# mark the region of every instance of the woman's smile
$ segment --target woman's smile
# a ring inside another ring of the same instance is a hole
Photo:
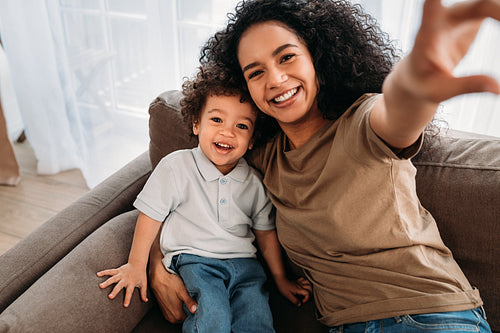
[[[272,103],[273,102],[277,104],[282,103],[289,100],[291,98],[295,96],[298,91],[298,88],[294,88],[272,99]]]
[[[276,119],[281,128],[290,139],[301,132],[295,143],[297,147],[306,140],[317,130],[322,127],[325,121],[317,105],[317,98],[319,86],[312,58],[307,46],[292,29],[277,21],[267,21],[252,25],[243,33],[238,46],[238,60],[252,98],[261,111]]]

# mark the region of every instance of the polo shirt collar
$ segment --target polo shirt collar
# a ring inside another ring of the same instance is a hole
[[[203,177],[207,181],[213,181],[218,179],[223,175],[216,167],[206,156],[201,149],[199,145],[193,151],[193,155],[198,169]],[[250,172],[250,168],[244,158],[240,158],[237,164],[231,172],[226,175],[226,177],[229,177],[234,180],[240,182],[244,182]]]

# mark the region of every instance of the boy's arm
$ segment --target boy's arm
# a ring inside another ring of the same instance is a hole
[[[277,238],[276,230],[257,230],[253,229],[260,250],[281,293],[293,303],[299,306],[308,301],[310,292],[312,292],[312,288],[309,282],[305,279],[301,278],[295,282],[288,280],[284,267],[281,252],[281,248]]]
[[[374,106],[370,116],[370,124],[375,133],[389,145],[394,148],[405,148],[413,144],[419,137],[427,125],[433,118],[440,103],[455,96],[467,93],[478,92],[487,92],[500,93],[500,86],[493,78],[483,75],[479,75],[464,77],[457,77],[453,76],[453,70],[465,55],[476,36],[484,18],[491,17],[500,20],[500,2],[488,0],[464,1],[449,7],[444,7],[439,0],[426,0],[424,6],[421,26],[416,37],[412,51],[396,65],[383,83],[383,97],[378,100]]]
[[[110,299],[114,299],[121,289],[125,288],[125,295],[124,306],[128,307],[134,290],[137,286],[140,290],[140,294],[143,301],[147,302],[147,282],[146,269],[151,246],[161,226],[161,222],[155,220],[140,212],[137,221],[132,244],[129,256],[128,263],[118,268],[101,271],[96,274],[100,277],[105,276],[112,276],[98,286],[105,288],[112,284],[116,284],[109,296]]]

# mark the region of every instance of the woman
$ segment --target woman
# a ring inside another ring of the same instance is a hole
[[[361,12],[346,1],[283,1],[260,0],[241,3],[224,30],[217,33],[205,46],[201,61],[215,61],[238,83],[247,88],[256,104],[264,114],[275,120],[267,133],[269,142],[249,155],[249,161],[264,174],[264,182],[277,209],[277,225],[279,238],[290,259],[301,268],[313,286],[314,298],[321,322],[335,331],[356,332],[374,326],[396,332],[416,330],[415,323],[430,325],[435,330],[455,328],[489,331],[478,290],[472,288],[441,239],[434,219],[419,203],[415,189],[415,170],[409,160],[420,148],[425,128],[433,118],[439,103],[458,94],[485,91],[500,93],[499,83],[486,76],[454,78],[452,72],[471,44],[483,19],[489,15],[500,20],[500,3],[496,1],[468,1],[445,9],[438,0],[426,0],[424,7],[423,21],[411,53],[391,69],[394,52]],[[195,311],[195,304],[187,295],[180,281],[156,269],[156,259],[152,258],[152,285],[167,318],[174,322],[180,300]],[[158,274],[168,282],[160,284]]]

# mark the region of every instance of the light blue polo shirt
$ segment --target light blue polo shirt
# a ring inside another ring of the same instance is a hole
[[[135,201],[134,206],[147,216],[163,223],[160,241],[161,250],[164,256],[163,263],[168,271],[173,256],[182,253],[187,253],[206,257],[223,259],[234,258],[255,257],[256,249],[253,243],[255,237],[250,228],[261,230],[275,229],[274,210],[257,171],[249,166],[242,157],[230,173],[224,176],[203,153],[199,146],[191,150],[181,150],[172,153],[163,158],[153,172]]]

